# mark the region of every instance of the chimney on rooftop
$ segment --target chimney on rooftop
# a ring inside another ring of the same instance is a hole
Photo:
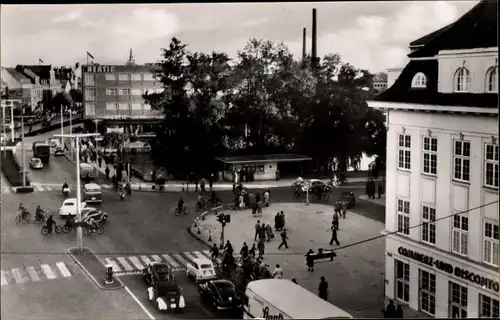
[[[316,8],[313,8],[312,13],[312,48],[311,52],[312,68],[314,72],[316,71],[317,63],[317,13]]]
[[[304,62],[306,58],[306,28],[303,28],[303,37],[302,54],[302,61]]]

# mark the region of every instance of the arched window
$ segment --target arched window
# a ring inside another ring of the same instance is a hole
[[[420,72],[419,72],[413,77],[412,84],[412,88],[426,88],[426,83],[427,79],[424,73]]]
[[[486,92],[490,92],[489,93],[498,91],[498,72],[497,67],[492,67],[487,71],[486,76]]]
[[[466,68],[462,67],[463,68],[458,69],[456,73],[455,74],[454,84],[455,88],[455,92],[469,92],[471,86],[471,82],[470,73]]]

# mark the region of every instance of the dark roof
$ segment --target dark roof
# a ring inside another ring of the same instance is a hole
[[[497,1],[491,1],[483,0],[466,13],[455,22],[443,29],[438,30],[437,35],[432,33],[413,42],[421,41],[427,37],[427,41],[424,47],[409,54],[408,57],[426,57],[435,55],[441,50],[453,50],[494,47],[498,47],[497,32],[498,27],[497,16]]]
[[[308,161],[313,159],[306,156],[295,154],[267,154],[265,155],[252,155],[244,156],[222,157],[218,157],[215,159],[228,164],[245,164],[250,163],[283,162],[291,162]]]
[[[19,72],[14,68],[7,67],[9,68],[5,68],[5,69],[14,79],[20,83],[21,83],[22,79],[24,78],[28,80],[30,79],[28,78],[21,73]]]
[[[27,69],[34,73],[36,75],[41,79],[48,80],[50,80],[50,72],[52,68],[51,65],[20,65],[16,66],[16,70],[23,72],[23,69]]]
[[[434,60],[411,60],[401,73],[399,77],[391,87],[374,98],[375,101],[396,102],[421,104],[455,106],[465,106],[491,108],[498,107],[497,100],[499,96],[495,93],[485,93],[481,94],[465,93],[438,93],[438,62],[435,58]],[[426,88],[411,88],[413,77],[419,72],[425,73],[427,80],[427,84]]]
[[[435,31],[420,38],[410,43],[410,47],[418,46],[422,46],[425,45],[434,39],[439,36],[453,24],[453,23]]]

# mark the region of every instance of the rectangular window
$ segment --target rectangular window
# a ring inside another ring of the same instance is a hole
[[[458,284],[453,282],[449,282],[449,318],[467,318],[467,312],[468,296],[467,287],[464,287]]]
[[[116,102],[107,102],[106,105],[106,110],[111,111],[116,111],[118,107],[118,103]]]
[[[499,223],[491,221],[484,221],[483,242],[483,262],[496,266],[500,266],[500,261],[499,254],[500,248],[499,227]]]
[[[452,245],[452,251],[459,254],[464,255],[468,255],[468,216],[465,212],[460,214],[455,214],[453,217]]]
[[[456,140],[454,147],[454,179],[456,180],[468,182],[470,179],[470,142],[466,141]]]
[[[105,79],[108,81],[116,81],[117,79],[117,78],[116,74],[112,73],[106,73],[105,75]]]
[[[133,73],[132,76],[132,80],[135,81],[142,81],[142,75],[139,73]]]
[[[436,296],[436,278],[435,274],[428,272],[424,270],[420,270],[420,286],[419,291],[420,299],[420,310],[425,312],[431,315],[435,314],[436,299],[435,294]]]
[[[497,188],[499,187],[499,146],[491,144],[486,144],[485,149],[485,172],[484,185],[488,187]]]
[[[479,294],[479,310],[480,312],[479,317],[498,319],[500,316],[500,307],[499,300],[497,300],[485,295]]]
[[[142,94],[143,90],[141,89],[132,89],[131,92],[131,94],[137,96],[141,96],[143,93]]]
[[[436,227],[435,223],[436,217],[436,212],[435,208],[425,205],[422,208],[422,227],[421,232],[422,230],[421,239],[422,241],[434,245],[436,242]]]
[[[130,110],[130,105],[131,104],[127,103],[120,102],[119,105],[119,109],[122,110]]]
[[[435,175],[437,174],[437,138],[427,137],[423,137],[423,173]]]
[[[154,81],[154,78],[152,73],[144,73],[143,76],[143,81]]]
[[[95,101],[96,99],[96,89],[94,88],[85,88],[85,100],[88,101]]]
[[[85,77],[85,86],[94,86],[95,84],[95,74],[87,74],[86,72]]]
[[[85,106],[85,114],[88,116],[95,116],[95,112],[96,104],[94,103],[86,103]]]
[[[122,89],[118,89],[118,94],[121,95],[130,95],[130,89],[126,88],[120,88]]]
[[[119,80],[122,81],[130,81],[131,77],[131,75],[127,73],[120,73],[119,76]]]
[[[411,137],[412,136],[408,135],[399,134],[398,149],[398,168],[401,169],[406,170],[410,170],[411,168]]]
[[[398,300],[408,303],[409,299],[410,265],[399,260],[395,260],[396,278],[396,296]]]
[[[134,110],[141,110],[142,108],[142,104],[140,103],[132,103],[131,109]]]
[[[109,96],[116,96],[117,94],[117,89],[113,88],[107,88],[106,91],[106,95]]]
[[[398,216],[397,218],[398,232],[403,234],[405,235],[409,235],[410,219],[410,202],[405,200],[397,199],[397,212]]]

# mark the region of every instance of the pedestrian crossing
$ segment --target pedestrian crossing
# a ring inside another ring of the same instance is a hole
[[[208,249],[201,251],[197,251],[177,253],[163,254],[143,255],[119,257],[109,257],[103,258],[103,262],[107,265],[111,265],[116,276],[125,275],[141,274],[144,268],[150,263],[155,261],[167,263],[171,267],[173,272],[178,272],[186,270],[186,265],[196,258],[206,258],[210,259],[211,255]]]
[[[12,285],[25,284],[31,282],[39,282],[47,280],[61,279],[70,277],[76,273],[75,271],[63,262],[58,262],[54,264],[43,264],[39,266],[32,266],[13,268],[5,270],[4,269],[0,270],[1,283],[1,287]]]

